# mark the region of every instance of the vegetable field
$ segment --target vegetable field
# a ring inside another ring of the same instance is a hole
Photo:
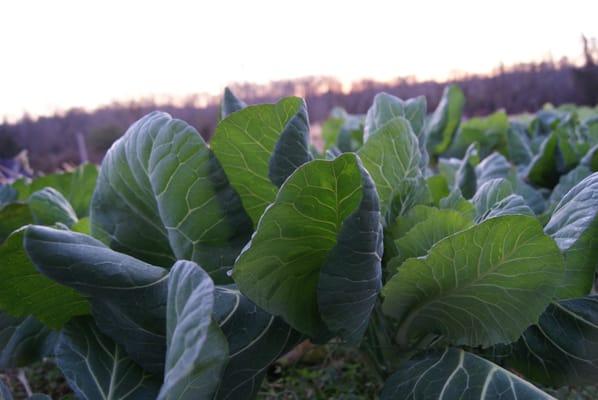
[[[156,111],[138,120],[111,147],[100,166],[85,164],[71,171],[13,181],[0,187],[0,368],[19,369],[43,359],[57,366],[77,399],[249,399],[265,396],[262,382],[276,361],[307,340],[319,345],[342,343],[382,385],[377,395],[358,393],[356,398],[411,399],[551,399],[563,387],[583,388],[598,382],[598,297],[594,290],[598,260],[598,109],[571,106],[547,107],[533,114],[509,116],[500,110],[486,117],[462,118],[465,97],[458,86],[448,86],[437,109],[428,111],[425,97],[403,99],[378,93],[366,115],[353,115],[336,108],[321,128],[321,147],[311,143],[308,110],[304,100],[292,96],[273,104],[247,105],[226,89],[221,108],[221,118],[208,144],[191,125]],[[11,399],[10,387],[2,385],[0,398]],[[30,399],[49,398],[35,393]],[[314,392],[312,397],[331,398]]]

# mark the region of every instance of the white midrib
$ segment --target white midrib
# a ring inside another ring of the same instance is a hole
[[[107,400],[112,400],[114,394],[115,386],[115,382],[118,371],[119,363],[119,347],[115,345],[114,362],[114,367],[112,370],[110,379],[109,390],[107,397]]]

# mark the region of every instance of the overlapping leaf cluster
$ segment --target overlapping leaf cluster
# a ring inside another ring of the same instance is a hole
[[[387,379],[381,398],[550,398],[530,382],[551,386],[592,383],[598,376],[598,301],[592,293],[598,258],[598,111],[574,107],[548,108],[532,116],[508,117],[502,110],[486,117],[463,120],[465,97],[457,86],[449,86],[436,110],[428,116],[425,97],[403,100],[385,93],[377,95],[366,115],[350,115],[337,108],[323,126],[324,154],[312,147],[307,107],[300,98],[289,97],[275,104],[247,105],[226,90],[222,107],[222,117],[209,145],[190,125],[157,111],[140,119],[110,148],[99,170],[85,165],[72,172],[19,181],[0,188],[0,281],[1,367],[23,366],[42,357],[53,357],[77,396],[86,399],[226,399],[255,397],[269,365],[303,339],[323,343],[334,338],[361,347]]]

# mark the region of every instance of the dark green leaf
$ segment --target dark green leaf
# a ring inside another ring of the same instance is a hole
[[[131,357],[148,371],[161,374],[163,370],[166,344],[166,311],[167,281],[168,271],[133,258],[124,254],[113,251],[95,239],[83,234],[32,225],[27,231],[25,245],[28,254],[38,270],[55,281],[74,289],[89,298],[92,306],[92,313],[100,329],[123,347]]]
[[[542,315],[538,324],[528,328],[522,337],[514,344],[501,350],[506,354],[499,358],[502,364],[506,367],[514,370],[532,380],[547,386],[556,387],[567,385],[588,385],[595,384],[598,373],[598,296],[587,297],[551,303]]]
[[[54,347],[58,335],[56,331],[52,331],[40,322],[31,316],[24,318],[19,318],[10,316],[4,313],[0,313],[0,368],[14,368],[23,367],[52,355]]]
[[[548,188],[554,187],[558,182],[559,173],[557,163],[557,156],[558,136],[557,132],[553,132],[542,144],[538,153],[533,159],[530,164],[527,171],[527,177],[529,181],[536,185]]]
[[[257,394],[268,367],[280,357],[297,345],[302,338],[301,334],[294,330],[280,318],[269,314],[259,308],[246,297],[233,287],[216,287],[215,295],[214,316],[218,322],[228,341],[230,355],[218,389],[217,399],[254,398]]]
[[[404,365],[386,381],[380,396],[381,400],[399,399],[404,400],[429,399],[500,400],[522,400],[553,399],[549,395],[510,372],[484,359],[460,349],[448,348],[441,352],[432,352],[421,355],[409,361]]]
[[[517,339],[530,324],[535,323],[551,299],[563,276],[563,261],[558,248],[553,240],[543,234],[541,226],[534,217],[518,215],[492,218],[467,230],[455,234],[437,243],[424,258],[408,259],[383,289],[384,300],[383,309],[386,314],[398,320],[400,324],[397,340],[404,346],[429,334],[439,334],[455,345],[488,346],[498,343],[508,343]]]
[[[124,136],[111,147],[104,159],[92,202],[91,219],[92,234],[100,238],[114,249],[159,266],[170,267],[176,259],[186,259],[194,261],[203,266],[216,282],[228,282],[226,271],[231,268],[237,255],[248,240],[252,230],[251,221],[243,209],[239,198],[230,185],[218,161],[196,130],[181,120],[172,119],[167,113],[154,112],[144,117],[131,126]]]
[[[455,187],[460,189],[462,195],[466,198],[471,198],[475,193],[477,185],[477,179],[475,169],[479,162],[479,155],[477,143],[470,145],[466,152],[464,157],[459,166],[455,174]]]
[[[214,285],[208,274],[195,263],[186,261],[178,261],[170,271],[168,287],[167,318],[167,347],[164,382],[158,397],[159,400],[173,399],[188,400],[212,399],[219,384],[219,379],[228,356],[228,347],[226,339],[216,322],[212,321],[212,313],[214,302]]]
[[[506,154],[507,142],[507,132],[509,129],[509,123],[507,115],[504,111],[498,111],[488,116],[472,118],[461,123],[460,128],[447,152],[444,154],[451,157],[462,158],[470,145],[478,142],[480,155],[483,158],[487,156],[494,150],[500,151]]]
[[[60,335],[56,348],[56,362],[66,378],[69,385],[79,398],[89,400],[141,400],[154,399],[158,392],[161,382],[144,371],[128,357],[122,348],[100,332],[90,317],[80,317],[74,319],[67,324]]]
[[[572,188],[559,202],[545,228],[545,232],[553,238],[565,256],[565,279],[560,284],[556,295],[560,299],[584,296],[590,292],[594,279],[594,275],[598,261],[598,173],[594,173],[583,180]]]
[[[266,104],[247,107],[230,115],[219,123],[211,142],[211,146],[232,185],[240,197],[243,205],[255,226],[267,206],[274,200],[278,188],[271,178],[272,163],[277,167],[286,156],[290,158],[287,167],[294,164],[300,159],[308,160],[310,156],[307,146],[307,138],[296,139],[306,134],[305,127],[307,120],[305,104],[301,98],[288,97],[275,104]],[[275,172],[278,183],[283,170]],[[301,132],[295,132],[296,128],[300,128]]]
[[[233,275],[241,291],[265,311],[280,316],[296,330],[314,337],[327,336],[329,330],[348,340],[358,340],[364,330],[380,286],[381,231],[378,201],[373,183],[354,154],[346,153],[332,161],[316,160],[302,166],[283,184],[273,204],[266,210],[250,243],[237,260]]]

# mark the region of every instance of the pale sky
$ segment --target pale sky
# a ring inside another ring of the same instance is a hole
[[[382,80],[411,75],[421,78],[445,79],[454,71],[489,72],[501,62],[507,65],[522,61],[540,60],[551,54],[555,60],[563,56],[577,57],[581,54],[580,35],[598,36],[598,0],[538,1],[523,0],[365,1],[361,2],[320,0],[285,1],[233,0],[190,1],[74,0],[0,0],[0,117],[18,118],[26,111],[33,115],[42,115],[73,107],[93,108],[117,100],[137,99],[155,95],[185,96],[200,92],[218,93],[230,82],[262,82],[313,75],[334,76],[346,83],[366,77]]]

